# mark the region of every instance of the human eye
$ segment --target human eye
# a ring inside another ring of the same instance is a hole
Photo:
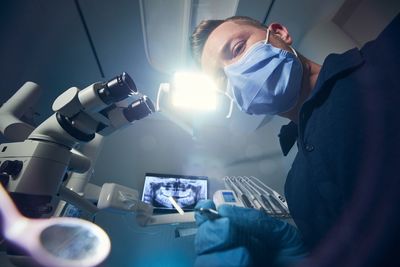
[[[246,41],[242,40],[238,42],[233,46],[232,51],[232,57],[235,58],[238,56],[244,51],[245,47],[245,42]]]

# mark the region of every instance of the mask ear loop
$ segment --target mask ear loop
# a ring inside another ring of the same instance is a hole
[[[226,92],[220,89],[215,90],[219,93],[220,93],[224,95],[229,98],[230,102],[229,110],[227,115],[226,116],[227,119],[230,118],[233,112],[233,107],[234,99]]]
[[[234,99],[229,95],[225,92],[224,94],[230,99],[230,105],[228,113],[226,116],[227,119],[231,117],[233,109],[233,105]]]
[[[267,44],[269,40],[270,32],[271,31],[267,28],[266,38],[264,43]]]
[[[267,44],[269,40],[270,32],[270,31],[268,28],[267,30],[265,42],[265,44]],[[298,58],[298,55],[296,51],[293,47],[289,45],[289,47],[295,56]]]
[[[289,45],[289,47],[292,51],[294,55],[298,58],[298,55],[296,51],[293,47]]]

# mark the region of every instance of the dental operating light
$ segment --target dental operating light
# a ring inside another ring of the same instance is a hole
[[[161,83],[159,89],[157,99],[156,110],[160,112],[160,100],[163,94],[168,95],[167,99],[169,103],[174,109],[183,110],[190,112],[215,112],[223,106],[225,96],[229,101],[229,110],[227,116],[228,119],[231,115],[233,106],[233,99],[227,94],[218,88],[215,82],[206,74],[199,72],[176,72],[174,75],[171,83]]]
[[[174,89],[172,93],[172,104],[176,107],[200,111],[212,111],[216,110],[217,106],[217,88],[215,84],[209,77],[204,74],[200,73],[188,72],[177,72],[174,76],[173,81],[174,85]]]

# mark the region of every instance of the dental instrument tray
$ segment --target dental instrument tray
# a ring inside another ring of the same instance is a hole
[[[233,191],[244,206],[250,208],[254,208],[263,211],[273,217],[289,218],[291,217],[289,211],[287,203],[284,197],[268,186],[256,177],[252,176],[225,176],[224,179],[225,187]]]

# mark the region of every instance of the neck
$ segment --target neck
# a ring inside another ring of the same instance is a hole
[[[299,58],[302,63],[303,69],[302,87],[299,98],[295,106],[290,110],[286,112],[279,114],[281,116],[289,119],[297,124],[298,124],[298,118],[300,110],[303,104],[307,99],[310,95],[316,83],[321,67],[322,66],[306,58],[299,54]]]

